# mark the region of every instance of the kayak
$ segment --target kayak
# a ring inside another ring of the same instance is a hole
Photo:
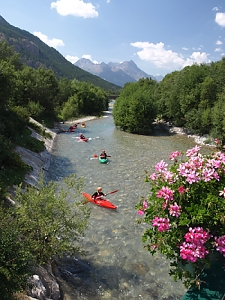
[[[89,201],[99,206],[111,209],[116,209],[117,207],[108,200],[100,198],[95,200],[92,198],[90,194],[83,192],[82,191],[82,195]]]
[[[107,163],[108,162],[108,158],[101,158],[99,155],[99,159],[100,163]]]
[[[85,138],[83,139],[79,137],[78,140],[80,141],[87,142],[88,140],[88,138]]]

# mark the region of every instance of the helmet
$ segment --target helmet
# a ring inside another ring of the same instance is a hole
[[[97,191],[101,191],[102,189],[103,188],[99,187],[98,186]]]

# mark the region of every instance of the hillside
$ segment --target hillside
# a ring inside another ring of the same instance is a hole
[[[24,30],[18,28],[11,25],[0,15],[0,42],[7,41],[9,45],[14,47],[15,51],[19,53],[22,61],[25,65],[38,69],[39,67],[43,67],[54,71],[55,75],[58,79],[63,78],[74,79],[91,83],[104,89],[105,90],[115,91],[122,88],[105,80],[99,77],[81,69],[65,59],[58,51],[53,48],[48,46],[37,37],[30,33]]]

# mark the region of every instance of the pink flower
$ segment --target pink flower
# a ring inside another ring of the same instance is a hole
[[[224,257],[225,255],[225,235],[222,236],[213,238],[215,239],[215,240],[214,244],[213,244],[217,251],[219,251]]]
[[[140,209],[140,211],[139,209],[137,213],[141,216],[144,214],[144,211]]]
[[[221,191],[219,191],[219,196],[223,196],[225,199],[225,186],[224,189]]]
[[[179,193],[182,194],[186,191],[185,190],[184,186],[180,186],[178,189]]]
[[[192,156],[196,156],[199,151],[201,147],[196,145],[194,148],[190,149],[189,148],[186,152],[186,155],[187,157]]]
[[[169,165],[162,160],[160,162],[155,165],[155,170],[161,173],[161,172],[166,170],[166,167]]]
[[[156,195],[157,198],[164,198],[166,200],[173,200],[173,197],[174,191],[167,187],[162,186],[164,187],[160,188],[162,189],[158,191]]]
[[[172,205],[170,205],[169,210],[170,215],[177,217],[179,217],[181,213],[181,206],[178,206],[176,202]]]
[[[214,140],[217,145],[219,141],[216,137],[215,140]]]
[[[156,227],[158,227],[158,231],[162,232],[163,231],[168,231],[171,225],[169,223],[169,219],[167,218],[163,218],[155,217],[152,221],[152,225]]]
[[[182,259],[194,262],[199,258],[204,258],[209,252],[204,245],[207,241],[212,235],[207,231],[203,231],[205,230],[201,227],[197,227],[193,228],[189,228],[189,232],[184,235],[186,242],[182,242],[184,243],[180,246],[180,255]]]
[[[145,199],[143,202],[143,208],[146,209],[148,208],[148,203]]]
[[[154,173],[149,176],[149,177],[152,181],[156,181],[158,179],[158,175],[157,175]]]
[[[177,151],[172,152],[169,156],[170,160],[174,160],[179,156],[181,155],[181,152]]]

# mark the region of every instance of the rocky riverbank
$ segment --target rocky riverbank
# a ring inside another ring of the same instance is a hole
[[[192,138],[195,142],[197,144],[212,147],[216,147],[214,140],[208,135],[206,135],[200,136],[193,133],[187,129],[186,128],[178,127],[174,126],[168,122],[159,121],[154,125],[157,127],[165,130],[172,134],[178,134],[185,135],[189,138]]]

